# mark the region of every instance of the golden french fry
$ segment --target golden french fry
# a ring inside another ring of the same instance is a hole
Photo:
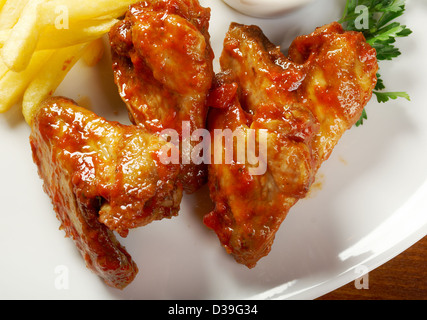
[[[13,29],[8,39],[1,50],[1,55],[5,64],[12,70],[18,72],[22,71],[27,67],[36,48],[39,39],[39,35],[42,27],[39,21],[39,6],[47,0],[30,0],[24,8],[20,17]]]
[[[119,21],[116,19],[108,19],[110,20],[94,21],[83,21],[75,25],[73,23],[70,29],[58,29],[53,26],[46,27],[42,33],[39,42],[37,46],[37,50],[49,49],[53,49],[71,46],[92,41],[97,39],[108,33],[112,26],[113,26]],[[0,42],[1,40],[1,31],[0,33]]]
[[[44,28],[40,35],[36,50],[56,49],[88,42],[98,39],[108,32],[119,20],[115,19],[110,19],[106,20],[98,20],[82,21],[78,23],[73,23],[69,29],[58,29],[53,26],[48,26]],[[2,48],[13,30],[0,30],[0,48]]]
[[[9,69],[3,62],[1,58],[0,60],[0,80],[2,79],[5,74],[9,71]]]
[[[1,11],[6,2],[6,0],[0,0],[0,9]]]
[[[31,124],[32,118],[41,102],[50,96],[53,95],[56,90],[70,70],[81,57],[88,45],[88,43],[75,46],[59,49],[55,51],[41,72],[31,81],[26,90],[23,97],[22,107],[23,114],[25,119],[28,124]]]
[[[14,27],[14,26],[18,21],[22,11],[28,2],[30,0],[2,0],[2,7],[0,13],[0,30],[10,29]]]
[[[26,121],[30,124],[33,116],[39,105],[44,99],[53,94],[75,63],[83,57],[83,61],[89,66],[93,66],[102,58],[105,48],[102,38],[128,9],[131,5],[141,0],[12,0],[0,0],[0,112],[4,112],[22,99],[22,110]]]
[[[18,103],[28,85],[39,71],[47,64],[51,56],[53,51],[47,50],[39,51],[34,54],[27,68],[22,72],[17,73],[11,70],[8,70],[5,75],[1,78],[0,83],[0,112],[5,112],[17,103]]]
[[[96,19],[97,18],[115,18],[119,17],[125,13],[130,5],[138,2],[141,0],[99,0],[95,1],[81,0],[75,0],[71,1],[67,0],[50,0],[43,5],[41,11],[42,13],[41,18],[46,25],[57,25],[65,17],[72,21]]]
[[[98,39],[91,42],[88,46],[84,53],[82,58],[86,65],[90,67],[92,67],[96,65],[102,58],[104,54],[105,50],[105,48],[104,43],[102,38],[98,38]]]
[[[6,29],[4,30],[0,30],[0,48],[2,48],[9,37],[11,33],[11,29]]]

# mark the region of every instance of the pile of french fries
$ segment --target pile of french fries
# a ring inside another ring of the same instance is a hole
[[[32,118],[41,102],[48,97],[52,95],[76,62],[82,58],[90,65],[94,65],[102,56],[104,48],[102,38],[127,10],[129,6],[140,0],[0,0],[0,113],[5,112],[14,106],[22,102],[22,112],[27,123],[31,124]]]

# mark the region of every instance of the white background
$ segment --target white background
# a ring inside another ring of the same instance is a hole
[[[108,287],[95,275],[88,270],[71,240],[65,238],[48,197],[44,193],[33,162],[28,140],[30,131],[17,107],[0,117],[0,250],[0,299],[238,299],[243,298],[310,299],[315,298],[358,278],[360,266],[371,270],[395,256],[427,234],[427,109],[425,95],[427,91],[426,35],[424,27],[427,19],[427,1],[407,0],[407,14],[402,19],[415,33],[408,38],[399,40],[403,55],[395,61],[381,64],[381,71],[388,91],[408,91],[413,101],[399,100],[380,105],[373,99],[367,108],[369,119],[364,126],[348,132],[319,172],[318,183],[311,195],[293,208],[278,233],[271,253],[253,271],[237,264],[223,250],[214,233],[203,226],[202,219],[212,206],[206,188],[195,195],[185,197],[179,217],[169,221],[156,222],[147,227],[131,231],[129,237],[121,240],[140,268],[139,276],[126,290],[120,291]],[[333,0],[317,0],[309,6],[278,19],[268,20],[250,18],[237,13],[218,0],[205,0],[200,3],[212,7],[211,36],[217,59],[221,51],[223,39],[231,21],[260,25],[270,39],[285,50],[295,36],[312,32],[314,28],[340,18],[345,1]],[[113,82],[110,60],[108,55],[92,70],[81,64],[75,67],[56,93],[72,98],[108,119],[128,123],[126,111]],[[58,289],[59,271],[68,271],[68,289]]]

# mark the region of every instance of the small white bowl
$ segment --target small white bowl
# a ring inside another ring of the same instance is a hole
[[[244,14],[255,17],[262,18],[273,18],[297,8],[310,2],[314,0],[222,0],[231,7]]]

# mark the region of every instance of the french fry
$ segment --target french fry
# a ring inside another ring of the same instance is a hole
[[[1,11],[6,2],[6,0],[0,0],[0,11]]]
[[[22,104],[22,111],[26,122],[31,125],[33,116],[41,102],[50,96],[53,95],[57,88],[74,65],[81,57],[88,46],[88,43],[56,50],[51,57],[50,61],[37,76],[35,76],[25,91]]]
[[[104,54],[105,50],[104,43],[102,38],[98,38],[98,39],[93,41],[89,44],[82,57],[83,60],[87,66],[92,67],[96,65],[102,58]]]
[[[4,30],[13,28],[18,21],[22,11],[28,2],[30,0],[3,0],[2,3],[3,4],[0,13],[0,30]]]
[[[5,112],[17,103],[18,103],[28,85],[39,71],[46,65],[53,52],[54,51],[47,50],[43,51],[39,51],[34,54],[27,68],[22,72],[18,73],[11,70],[8,70],[5,75],[1,78],[0,83],[0,113]]]
[[[24,70],[28,64],[32,55],[36,49],[45,49],[49,47],[46,43],[48,40],[44,41],[39,47],[38,44],[42,31],[46,26],[52,28],[59,32],[69,29],[69,23],[73,21],[85,21],[111,15],[118,16],[124,14],[130,5],[137,2],[137,0],[96,0],[91,1],[83,0],[29,0],[23,9],[18,21],[13,28],[8,38],[1,49],[1,55],[6,65],[12,70],[18,72]],[[70,29],[67,34],[71,35],[74,33],[74,29]],[[45,36],[40,39],[50,39]],[[81,33],[86,31],[80,29]],[[100,26],[105,28],[105,24]],[[94,27],[92,31],[97,30]],[[53,40],[49,43],[55,43]],[[74,37],[74,41],[78,38]]]
[[[6,29],[4,30],[0,30],[0,48],[2,48],[9,37],[11,33],[11,29]]]
[[[42,26],[39,21],[39,6],[47,0],[30,0],[24,8],[20,17],[13,29],[8,39],[1,50],[1,55],[5,64],[12,70],[16,72],[22,71],[27,67],[36,48],[39,38],[39,36]]]
[[[72,21],[87,20],[99,18],[105,19],[106,18],[115,18],[119,17],[125,13],[129,6],[140,1],[141,0],[75,0],[71,1],[67,0],[51,0],[42,5],[42,15],[41,17],[45,24],[51,25],[55,25],[58,16],[58,12],[65,10],[68,15],[69,20]]]
[[[1,58],[0,60],[0,80],[2,79],[5,74],[9,71],[9,69],[3,62]]]
[[[0,112],[5,112],[22,99],[22,112],[27,123],[31,125],[31,120],[40,103],[54,92],[77,61],[82,58],[88,66],[94,66],[102,58],[105,48],[102,38],[128,9],[131,5],[141,0],[0,0]]]
[[[96,40],[108,32],[118,21],[117,19],[108,19],[110,20],[94,21],[82,21],[75,26],[72,24],[70,29],[60,29],[50,26],[44,29],[41,35],[37,46],[37,50],[52,49],[71,46]]]
[[[119,20],[115,19],[110,19],[106,20],[99,20],[83,21],[73,24],[70,29],[58,29],[52,25],[44,28],[40,35],[36,50],[56,49],[88,42],[93,41],[101,37],[109,31]],[[0,48],[2,48],[12,32],[12,30],[0,30]]]

